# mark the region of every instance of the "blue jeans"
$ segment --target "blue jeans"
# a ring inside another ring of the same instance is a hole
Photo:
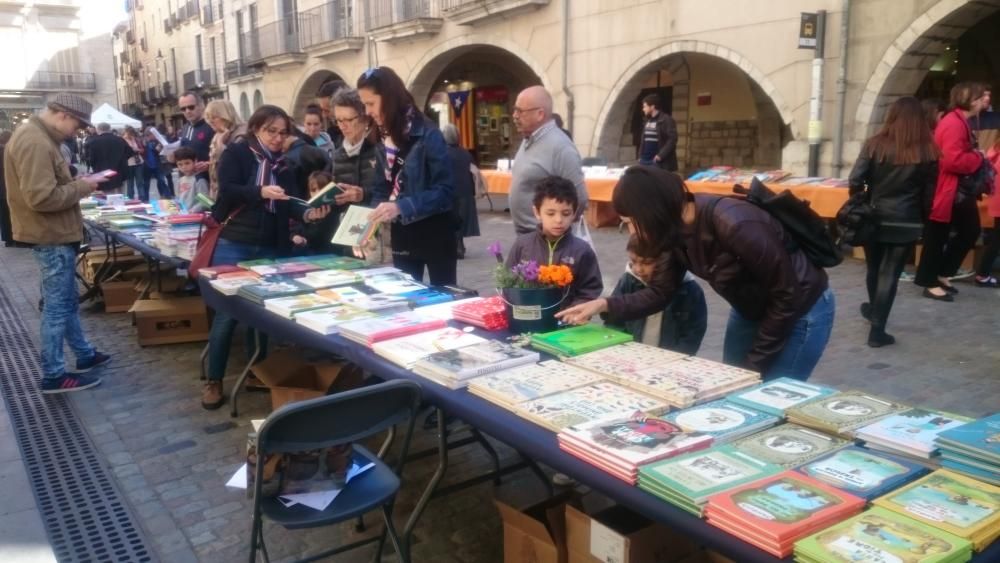
[[[221,381],[225,374],[232,342],[232,336],[238,321],[217,310],[210,330],[207,378],[211,381]],[[240,261],[264,258],[272,258],[276,256],[275,247],[264,247],[234,242],[219,238],[212,260],[212,265],[222,265],[235,264]],[[248,359],[253,355],[257,345],[257,332],[248,328],[246,336],[246,348]],[[260,339],[262,359],[267,347],[267,336],[261,333]]]
[[[143,176],[143,165],[128,166],[127,183],[127,198],[132,199],[138,195],[138,199],[146,203],[149,199],[148,190],[148,184],[144,183]]]
[[[77,254],[75,245],[40,245],[32,248],[32,253],[40,268],[41,274],[41,291],[44,302],[41,326],[41,359],[44,379],[57,379],[65,373],[64,341],[69,345],[78,362],[92,359],[96,352],[94,347],[88,342],[83,333],[79,315],[79,299],[75,275],[75,263]]]
[[[835,299],[832,290],[827,288],[808,312],[797,320],[781,351],[762,375],[764,380],[786,377],[804,381],[808,379],[819,360],[830,338],[835,314]],[[748,320],[732,308],[724,340],[723,362],[732,365],[743,365],[757,334],[759,323]]]

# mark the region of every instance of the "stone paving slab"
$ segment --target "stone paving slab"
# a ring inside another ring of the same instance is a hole
[[[142,524],[161,561],[237,561],[246,559],[251,504],[240,491],[227,490],[223,484],[241,463],[250,419],[265,417],[271,407],[267,394],[249,392],[240,398],[241,417],[231,420],[226,409],[205,412],[199,405],[198,359],[203,343],[139,347],[128,314],[106,314],[97,309],[83,313],[83,327],[94,343],[115,359],[101,374],[105,382],[95,390],[72,395],[73,406]],[[857,310],[864,297],[863,264],[850,260],[830,273],[838,305],[833,337],[812,380],[842,388],[858,388],[902,401],[974,416],[995,412],[1000,404],[1000,348],[996,344],[1000,328],[1000,292],[960,284],[961,293],[955,303],[940,303],[921,298],[913,284],[902,283],[889,328],[900,343],[876,350],[864,345],[867,329]],[[495,496],[521,505],[540,498],[544,490],[531,473],[524,471],[506,477],[498,489],[487,483],[432,501],[416,531],[412,552],[415,561],[454,562],[497,562],[502,560],[502,526],[491,502]],[[279,562],[378,532],[380,528],[377,512],[367,516],[368,530],[359,534],[351,522],[332,529],[288,532],[268,525],[265,532],[271,557]],[[514,235],[508,214],[481,212],[482,237],[467,239],[467,259],[459,263],[459,283],[492,294],[491,270],[495,262],[485,247],[496,239],[508,246]],[[37,335],[38,271],[27,249],[0,249],[0,280],[13,294],[27,326]],[[592,233],[608,289],[623,271],[626,234],[602,228]],[[396,525],[401,528],[435,466],[433,456],[408,465],[403,490],[396,504]],[[700,355],[718,360],[729,307],[706,286],[709,308],[709,327]],[[477,445],[454,451],[444,485],[488,466],[489,460]],[[413,450],[434,446],[435,437],[429,432],[417,430]],[[339,557],[339,561],[369,561],[372,554],[370,546]],[[241,337],[234,338],[230,374],[243,357]],[[503,462],[518,460],[509,447],[493,442]],[[504,209],[504,198],[493,198],[496,209]],[[0,473],[7,452],[0,446]],[[5,416],[0,416],[0,439],[3,435]],[[385,561],[396,560],[387,547]]]

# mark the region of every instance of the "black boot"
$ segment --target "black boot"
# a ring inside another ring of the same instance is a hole
[[[870,330],[867,343],[869,347],[877,348],[895,343],[895,338],[891,335],[885,332],[884,328],[873,325]]]

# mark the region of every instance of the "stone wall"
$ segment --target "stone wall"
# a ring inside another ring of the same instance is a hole
[[[758,135],[757,120],[698,122],[690,123],[687,168],[691,171],[717,165],[742,166],[753,166]]]

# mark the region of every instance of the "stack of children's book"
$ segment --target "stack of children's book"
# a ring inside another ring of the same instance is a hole
[[[356,283],[361,281],[360,276],[353,272],[345,270],[317,270],[308,272],[298,281],[313,288],[319,289]]]
[[[446,327],[446,322],[439,319],[429,319],[416,312],[409,311],[367,319],[353,321],[340,325],[339,332],[343,337],[366,346],[371,347],[377,342],[422,332]]]
[[[565,358],[564,361],[579,367],[590,370],[627,385],[627,381],[635,378],[635,374],[643,373],[652,368],[670,363],[688,357],[683,354],[657,347],[635,342],[625,342],[625,343],[572,357]]]
[[[354,284],[323,289],[316,291],[318,295],[330,298],[338,302],[349,304],[358,308],[382,314],[407,311],[409,307],[406,299],[401,296],[377,293],[372,289],[362,284]]]
[[[332,299],[312,293],[303,293],[305,294],[294,295],[286,297],[281,297],[264,300],[264,306],[266,310],[273,312],[286,318],[294,318],[297,314],[313,310],[329,307],[337,303]]]
[[[240,288],[246,285],[255,284],[261,281],[259,277],[251,271],[239,269],[238,271],[217,274],[209,283],[215,289],[221,293],[230,296],[237,295]]]
[[[266,280],[261,280],[256,283],[241,286],[237,291],[237,295],[250,301],[263,306],[265,300],[311,293],[313,289],[294,280],[288,279],[274,281]]]
[[[1000,488],[947,470],[937,470],[929,475],[875,500],[874,504],[971,541],[975,550],[981,551],[1000,536]]]
[[[561,449],[631,484],[636,484],[640,466],[673,456],[708,447],[712,441],[711,436],[694,432],[688,432],[666,420],[640,413],[627,416],[615,416],[569,427],[558,433],[557,438]]]
[[[376,318],[377,314],[348,304],[340,303],[335,303],[328,307],[299,313],[294,318],[297,323],[305,327],[325,335],[335,334],[342,324],[353,321]]]
[[[539,334],[532,334],[531,339],[531,346],[539,350],[558,356],[575,356],[632,341],[632,337],[630,334],[610,329],[600,325],[592,324],[587,324]]]
[[[451,389],[464,388],[472,378],[527,364],[538,362],[541,356],[536,352],[494,340],[489,340],[473,345],[433,353],[417,361],[412,368],[415,373]]]
[[[449,302],[453,301],[453,295],[449,293],[436,290],[432,288],[425,288],[398,294],[398,296],[405,299],[409,307],[414,308],[422,307]]]
[[[507,329],[508,325],[503,300],[499,295],[468,303],[456,304],[453,309],[454,319],[492,331]]]
[[[567,427],[614,416],[629,416],[636,412],[658,415],[668,410],[669,406],[663,401],[608,381],[599,381],[594,383],[524,402],[515,406],[515,413],[557,433]]]
[[[799,466],[796,470],[817,480],[869,501],[883,495],[928,473],[930,469],[924,466],[890,454],[871,451],[854,445]]]
[[[708,499],[704,512],[709,524],[719,528],[778,557],[786,557],[792,553],[796,541],[858,513],[864,508],[865,502],[861,499],[828,486],[801,474],[787,471],[713,495]]]
[[[742,391],[732,394],[727,397],[731,402],[749,407],[778,416],[783,418],[788,409],[831,395],[838,392],[832,388],[804,382],[789,378],[782,377]]]
[[[938,434],[944,431],[964,425],[973,419],[939,411],[916,408],[890,416],[858,429],[855,434],[856,439],[864,440],[868,448],[896,453],[922,459],[929,459],[937,455],[938,451],[935,441]]]
[[[708,498],[714,494],[782,472],[781,466],[760,461],[735,449],[730,445],[720,445],[704,450],[674,458],[648,464],[640,468],[638,482],[640,488],[700,518]]]
[[[846,438],[853,438],[856,429],[899,412],[910,409],[910,407],[858,391],[845,391],[789,409],[786,413],[788,421],[817,429]]]
[[[723,444],[777,425],[781,421],[779,417],[729,402],[723,399],[667,414],[666,419],[686,431],[702,433],[713,437],[714,443]]]
[[[539,363],[520,366],[477,377],[468,382],[468,391],[504,408],[512,410],[516,404],[596,382],[601,379],[600,375],[571,365],[553,360],[549,360]]]
[[[416,281],[408,275],[403,273],[387,273],[372,275],[367,275],[362,272],[365,285],[369,286],[379,293],[394,295],[400,295],[427,289],[428,287]]]
[[[794,424],[783,424],[746,437],[733,442],[733,446],[738,450],[759,460],[776,464],[788,469],[793,468],[850,445],[848,441],[831,436]]]
[[[942,465],[947,468],[976,478],[985,482],[1000,486],[1000,413],[939,433],[937,437],[937,444],[941,452]]]
[[[893,512],[877,507],[871,509],[796,542],[794,546],[795,561],[805,563],[825,563],[833,561],[856,562],[936,563],[964,563],[972,558],[972,545],[964,539]]]
[[[412,368],[417,361],[437,352],[445,351],[485,342],[483,338],[456,328],[446,327],[374,343],[372,348],[375,353],[400,366],[408,369]]]

